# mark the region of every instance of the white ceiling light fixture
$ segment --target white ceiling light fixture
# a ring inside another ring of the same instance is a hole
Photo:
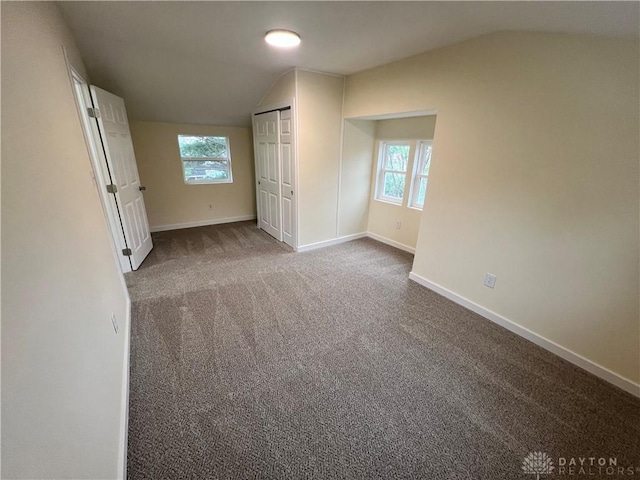
[[[279,30],[272,30],[266,33],[265,37],[265,41],[269,44],[276,47],[284,48],[288,48],[295,47],[299,45],[301,41],[300,35],[295,32],[287,30],[277,29]]]

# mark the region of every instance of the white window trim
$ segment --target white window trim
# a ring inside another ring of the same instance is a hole
[[[228,156],[226,157],[184,157],[180,156],[181,162],[183,183],[186,185],[197,185],[220,184],[224,184],[233,183],[231,153],[229,136],[223,135],[201,135],[197,134],[181,133],[176,137],[185,136],[200,136],[224,138],[226,143]],[[227,179],[216,179],[188,181],[187,182],[185,168],[185,161],[205,162],[206,161],[222,161],[227,163],[229,175]],[[180,152],[180,146],[178,142],[178,148]]]
[[[428,188],[428,174],[421,174],[424,159],[422,155],[423,148],[432,147],[432,140],[417,140],[415,146],[415,151],[414,166],[412,174],[411,189],[410,196],[409,207],[418,210],[422,210],[424,206],[417,203],[417,199],[419,191],[420,179],[424,178],[427,179],[427,190]],[[432,151],[429,157],[431,160]]]
[[[408,161],[407,170],[405,171],[385,169],[385,161],[388,146],[397,145],[409,146],[410,152],[412,147],[412,141],[400,140],[389,141],[386,140],[380,141],[378,151],[378,163],[376,185],[376,191],[375,200],[401,206],[403,205],[406,191],[406,177],[409,171],[410,155]],[[405,191],[402,198],[391,197],[384,195],[384,177],[385,173],[396,173],[405,175]]]

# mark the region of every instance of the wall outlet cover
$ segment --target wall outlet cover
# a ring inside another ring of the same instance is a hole
[[[486,273],[484,281],[484,285],[488,287],[493,289],[495,286],[496,281],[497,277],[493,274],[489,273]]]

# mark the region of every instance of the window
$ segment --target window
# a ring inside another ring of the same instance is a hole
[[[411,208],[422,209],[424,204],[431,158],[432,140],[408,140],[406,141],[381,141],[378,156],[378,173],[376,181],[375,199],[400,205],[405,205]],[[408,202],[403,201],[406,183],[410,182]]]
[[[432,142],[430,141],[418,141],[416,147],[415,171],[412,183],[412,192],[411,196],[410,207],[422,209],[424,204],[425,197],[427,186],[430,163],[431,158]]]
[[[379,156],[379,166],[376,199],[399,204],[402,204],[404,195],[410,148],[410,143],[406,142],[381,142]]]
[[[220,136],[210,136],[178,135],[178,139],[184,180],[187,185],[197,184],[232,183],[232,177],[231,160],[228,137]]]

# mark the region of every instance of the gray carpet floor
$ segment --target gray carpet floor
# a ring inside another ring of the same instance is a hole
[[[128,475],[130,479],[536,479],[522,470],[524,456],[533,451],[547,452],[551,457],[616,457],[620,466],[640,465],[640,401],[523,339],[407,279],[413,256],[366,238],[307,253],[295,253],[256,228],[254,222],[237,223],[153,234],[155,248],[139,270],[126,276],[133,303],[132,327]],[[588,478],[619,478],[593,474]]]

